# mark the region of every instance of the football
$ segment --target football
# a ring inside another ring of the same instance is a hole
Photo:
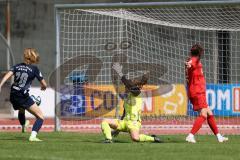
[[[31,95],[31,97],[35,103],[39,106],[40,106],[41,102],[41,98],[42,97],[38,96]]]

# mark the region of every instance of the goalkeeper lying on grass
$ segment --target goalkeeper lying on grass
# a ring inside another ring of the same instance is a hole
[[[141,92],[142,86],[146,84],[148,79],[145,75],[142,77],[141,81],[134,80],[136,81],[127,80],[125,76],[123,76],[122,70],[122,66],[118,63],[113,64],[113,69],[118,73],[121,78],[121,80],[125,86],[127,95],[124,99],[124,113],[121,119],[122,120],[116,119],[106,119],[102,121],[101,126],[105,139],[104,143],[110,143],[112,142],[112,138],[111,129],[113,129],[116,131],[115,133],[120,131],[125,132],[129,132],[130,135],[132,140],[136,142],[161,142],[159,138],[155,136],[150,136],[142,134],[140,134],[141,122],[141,113],[142,101]]]

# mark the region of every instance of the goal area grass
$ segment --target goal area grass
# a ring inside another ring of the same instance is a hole
[[[29,133],[17,133],[9,132],[11,133],[2,132],[0,135],[0,142],[1,146],[0,151],[0,159],[19,160],[80,160],[121,160],[125,159],[132,160],[153,160],[158,159],[167,160],[171,160],[175,159],[180,160],[200,160],[204,159],[209,160],[234,160],[239,159],[240,155],[239,149],[240,139],[240,135],[233,135],[229,136],[229,142],[219,144],[214,136],[210,135],[200,135],[196,136],[197,144],[190,144],[185,141],[185,135],[158,135],[163,139],[164,143],[140,143],[132,142],[128,134],[123,133],[118,136],[113,144],[106,144],[102,143],[104,137],[100,134],[87,134],[63,132],[41,133],[38,135],[44,142],[29,142],[28,139]]]

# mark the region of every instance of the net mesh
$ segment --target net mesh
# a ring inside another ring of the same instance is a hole
[[[98,125],[100,121],[103,117],[118,118],[122,111],[122,97],[123,91],[119,77],[116,76],[111,67],[114,62],[120,62],[123,66],[124,73],[128,78],[133,79],[140,76],[144,73],[148,73],[149,77],[149,83],[144,89],[143,97],[144,101],[143,106],[143,124],[147,126],[157,125],[176,126],[183,126],[192,124],[192,120],[196,115],[188,101],[185,86],[185,68],[184,63],[189,55],[189,51],[192,45],[198,43],[204,47],[204,55],[202,59],[203,69],[207,84],[207,97],[209,105],[216,116],[219,125],[238,126],[240,122],[238,116],[240,115],[239,100],[240,56],[238,52],[240,48],[240,9],[239,5],[231,6],[202,6],[198,7],[190,6],[156,8],[112,9],[78,9],[68,8],[59,10],[60,20],[60,64],[64,66],[64,70],[59,75],[65,79],[61,82],[59,115],[64,125]]]

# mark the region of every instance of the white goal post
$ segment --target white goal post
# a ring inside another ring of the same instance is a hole
[[[143,96],[144,102],[142,106],[143,128],[149,131],[176,128],[182,133],[182,128],[188,130],[193,122],[193,118],[197,115],[188,102],[187,93],[185,85],[185,76],[184,63],[188,56],[192,45],[198,43],[204,47],[204,54],[202,61],[205,76],[207,83],[207,99],[210,107],[213,111],[220,128],[228,130],[228,133],[236,133],[240,126],[240,52],[240,0],[232,1],[205,1],[126,3],[73,4],[55,4],[56,32],[56,69],[50,77],[50,85],[56,89],[56,130],[88,130],[99,131],[99,123],[104,118],[119,118],[122,113],[124,90],[120,81],[111,67],[114,62],[120,62],[123,66],[124,74],[131,79],[137,79],[144,73],[149,74],[149,83],[144,89]]]

